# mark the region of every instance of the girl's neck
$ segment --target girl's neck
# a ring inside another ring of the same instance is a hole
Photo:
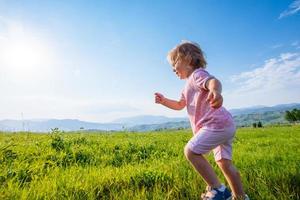
[[[187,77],[191,77],[190,76],[196,69],[195,70],[192,66],[188,66],[187,69]]]

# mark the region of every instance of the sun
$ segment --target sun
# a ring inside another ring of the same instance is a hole
[[[24,36],[20,37],[11,37],[4,41],[0,42],[0,72],[9,79],[13,81],[20,82],[28,81],[32,82],[43,79],[41,78],[50,76],[54,66],[52,61],[54,60],[51,48],[49,44],[44,39],[35,37],[29,37]]]
[[[25,73],[34,71],[42,67],[45,63],[47,59],[46,53],[42,45],[39,43],[35,41],[25,40],[15,40],[17,41],[12,41],[6,44],[6,46],[4,49],[2,56],[2,61],[5,66],[11,71],[15,73]]]
[[[38,50],[32,46],[31,46],[28,44],[21,43],[19,44],[14,44],[8,47],[7,50],[5,54],[6,61],[8,65],[19,68],[32,67],[36,65],[40,62],[42,56],[40,52],[36,51]]]
[[[8,19],[4,18],[0,16],[0,74],[1,74],[9,79],[17,80],[18,78],[22,78],[31,79],[42,75],[47,73],[47,68],[51,68],[53,57],[52,50],[53,44],[49,42],[47,35],[43,35],[39,30],[32,26],[26,25],[21,22]]]

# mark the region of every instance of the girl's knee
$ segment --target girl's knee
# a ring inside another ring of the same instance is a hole
[[[187,147],[189,146],[187,144],[184,148],[184,154],[186,158],[186,159],[190,160],[195,156],[197,155],[189,149],[191,148]]]
[[[190,155],[190,151],[188,146],[187,144],[184,148],[184,154],[187,159],[188,159]]]

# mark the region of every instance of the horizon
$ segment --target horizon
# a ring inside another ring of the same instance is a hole
[[[169,98],[178,99],[184,84],[173,73],[166,59],[167,52],[184,39],[199,43],[206,56],[208,64],[207,71],[222,81],[224,105],[228,110],[239,109],[261,105],[271,106],[300,102],[300,0],[275,1],[254,1],[250,0],[230,2],[205,0],[199,1],[191,1],[187,4],[181,1],[148,2],[144,1],[137,2],[131,1],[125,3],[121,1],[108,2],[100,1],[79,2],[67,1],[43,1],[29,0],[25,2],[0,0],[0,90],[2,91],[0,120],[9,119],[77,119],[81,121],[104,123],[123,118],[144,115],[150,115],[172,117],[187,117],[186,111],[173,111],[154,103],[154,92],[160,92]]]
[[[176,117],[171,116],[171,117],[163,115],[131,115],[133,116],[129,116],[118,118],[113,119],[110,121],[91,121],[83,120],[75,118],[33,118],[15,119],[7,119],[9,118],[4,119],[0,119],[0,121],[10,120],[15,121],[34,121],[36,122],[40,121],[57,120],[77,120],[82,122],[95,123],[104,123],[102,124],[111,123],[116,123],[123,124],[115,121],[132,118],[139,117],[163,117],[172,119],[177,118],[186,118],[188,121],[188,117],[187,115],[183,116],[174,116]],[[265,108],[269,108],[279,106],[284,106],[289,105],[296,104],[300,105],[300,103],[291,103],[287,104],[278,104],[270,106],[262,105],[258,105],[249,107],[237,108],[229,109],[229,111],[236,110],[256,109],[259,107]]]

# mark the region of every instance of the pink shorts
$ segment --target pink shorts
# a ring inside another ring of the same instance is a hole
[[[236,128],[234,125],[231,126],[222,130],[212,130],[204,127],[199,130],[199,132],[194,135],[189,141],[187,145],[189,149],[193,152],[197,154],[206,154],[213,150],[215,160],[218,161],[222,159],[227,159],[232,160],[232,142],[235,134]]]

